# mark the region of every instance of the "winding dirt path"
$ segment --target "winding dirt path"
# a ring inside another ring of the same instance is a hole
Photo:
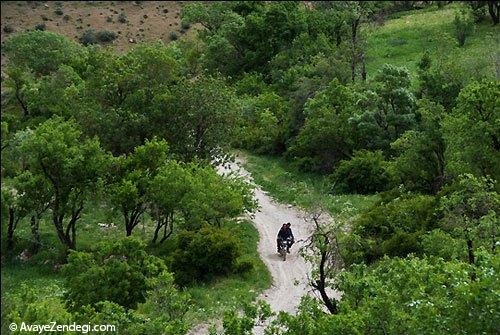
[[[301,297],[312,292],[308,283],[308,275],[311,271],[311,267],[299,254],[299,249],[304,246],[304,241],[312,234],[313,224],[305,221],[305,213],[293,206],[281,204],[275,201],[255,183],[255,197],[259,204],[259,210],[251,218],[260,236],[258,247],[259,254],[269,270],[273,279],[273,285],[261,294],[259,298],[268,302],[274,312],[285,311],[291,313],[295,313]],[[276,240],[277,234],[282,224],[290,221],[296,242],[291,248],[291,252],[285,262],[276,251]],[[238,158],[236,163],[229,164],[225,169],[221,169],[222,173],[230,171],[235,172],[245,177],[249,182],[253,183],[250,173],[242,168],[242,160]],[[266,324],[254,327],[254,334],[263,334]]]
[[[306,222],[304,212],[290,205],[281,204],[275,201],[258,186],[253,183],[250,173],[242,168],[242,161],[239,157],[235,163],[227,164],[223,167],[219,167],[219,173],[223,174],[234,173],[244,177],[255,186],[255,197],[259,204],[259,209],[251,218],[260,236],[258,247],[259,254],[269,270],[273,279],[272,286],[261,294],[258,299],[262,299],[269,303],[274,312],[285,311],[291,313],[295,313],[300,302],[301,297],[312,292],[308,282],[308,275],[311,271],[311,267],[299,254],[300,248],[304,246],[304,241],[312,234],[313,224]],[[282,224],[290,221],[296,242],[292,247],[285,262],[276,251],[276,240],[277,234]],[[190,334],[203,335],[207,333],[207,327],[200,326],[192,330]],[[258,335],[263,334],[267,323],[254,327],[254,334]]]

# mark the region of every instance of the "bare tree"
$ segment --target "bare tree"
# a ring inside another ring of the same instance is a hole
[[[305,246],[301,252],[303,257],[313,265],[313,269],[310,279],[309,277],[310,284],[319,294],[323,303],[331,314],[338,314],[338,309],[337,300],[331,296],[331,289],[335,280],[344,267],[344,262],[340,251],[339,236],[342,232],[342,227],[339,222],[327,216],[322,209],[318,208],[309,212],[305,220],[314,222],[315,227],[314,231],[307,240]]]

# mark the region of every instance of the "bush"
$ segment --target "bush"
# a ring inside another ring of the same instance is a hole
[[[462,47],[465,45],[466,38],[473,32],[473,20],[471,15],[469,11],[461,10],[456,13],[454,21],[455,31],[456,36],[459,46]]]
[[[98,41],[103,43],[107,43],[111,42],[117,38],[118,36],[115,32],[104,30],[100,30],[102,31],[98,31],[96,35]]]
[[[92,29],[88,30],[86,30],[80,38],[79,40],[80,42],[81,43],[86,46],[89,45],[97,44],[97,37],[95,31]]]
[[[15,31],[15,30],[12,25],[8,24],[6,25],[4,25],[3,30],[6,33],[11,33]]]
[[[188,30],[190,27],[190,23],[186,21],[182,21],[181,24],[181,28],[184,30]]]
[[[128,308],[135,308],[137,304],[145,301],[146,290],[150,289],[149,279],[156,277],[167,270],[162,260],[147,253],[143,242],[132,238],[126,238],[119,241],[99,243],[93,252],[84,252],[72,251],[69,256],[68,263],[62,268],[66,278],[68,292],[64,293],[68,307],[73,310],[86,305],[94,305],[101,301],[107,300]]]
[[[466,1],[469,6],[472,17],[473,18],[475,23],[478,23],[483,21],[486,17],[486,7],[484,2],[480,1]]]
[[[179,233],[176,250],[173,252],[171,264],[171,268],[175,276],[176,282],[181,285],[186,285],[194,281],[201,280],[208,280],[215,276],[227,274],[236,270],[237,260],[241,253],[241,247],[237,239],[228,230],[217,228],[211,226],[207,226],[197,231],[183,231]],[[240,264],[240,266],[248,267],[249,266]]]
[[[171,41],[174,41],[178,39],[178,35],[177,32],[173,31],[171,32],[170,32],[169,36]]]
[[[48,320],[61,324],[69,324],[72,319],[71,314],[65,309],[64,305],[58,298],[50,297],[44,297],[42,300],[39,296],[39,292],[23,283],[18,294],[2,297],[2,334],[11,334],[12,332],[5,326],[13,322],[19,325],[23,322],[30,324],[46,324]]]
[[[370,264],[385,255],[392,256],[405,256],[410,253],[421,254],[421,235],[434,227],[436,221],[434,214],[436,206],[436,199],[431,196],[409,194],[405,195],[391,194],[392,199],[385,199],[360,215],[353,223],[353,237],[346,243],[347,257],[352,262],[364,261]]]
[[[53,12],[57,15],[61,15],[60,16],[64,14],[63,10],[60,8],[57,9]]]
[[[83,35],[80,38],[80,42],[84,45],[90,45],[98,43],[107,43],[111,42],[117,38],[118,36],[115,32],[104,30],[103,30],[96,32],[95,30],[91,29],[86,31],[85,31]]]
[[[339,165],[332,175],[331,179],[333,184],[333,190],[339,192],[367,194],[386,190],[390,188],[393,180],[387,168],[387,162],[385,162],[381,151],[372,152],[367,150],[360,150],[354,154],[350,160],[342,160]]]
[[[126,23],[128,22],[128,18],[127,18],[126,14],[122,13],[120,13],[118,17],[118,22],[122,23]]]
[[[35,25],[34,29],[40,31],[45,31],[46,29],[46,24],[44,23],[40,23],[36,25]]]

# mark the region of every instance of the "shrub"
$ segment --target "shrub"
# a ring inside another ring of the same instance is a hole
[[[184,30],[188,30],[190,27],[190,23],[186,21],[182,21],[181,24],[181,28]]]
[[[484,2],[480,1],[467,1],[468,6],[469,4],[470,12],[475,23],[477,23],[481,22],[485,19],[486,15],[486,7]]]
[[[353,223],[353,237],[346,243],[347,257],[352,262],[364,261],[370,264],[384,255],[393,256],[405,256],[410,253],[421,253],[421,235],[435,226],[435,218],[434,213],[436,206],[436,199],[431,196],[406,194],[391,194],[392,199],[385,199],[360,215]]]
[[[332,175],[331,179],[333,184],[333,190],[339,192],[367,194],[386,190],[391,187],[392,182],[392,178],[387,168],[387,164],[384,160],[382,152],[378,151],[373,152],[366,150],[362,150],[355,153],[351,159],[341,161],[339,165]]]
[[[96,36],[99,42],[106,43],[112,42],[114,40],[119,36],[114,32],[105,30],[102,30],[97,32]]]
[[[207,226],[197,231],[183,231],[179,233],[176,249],[172,254],[171,268],[175,275],[176,282],[181,285],[185,285],[197,280],[209,280],[214,276],[228,274],[236,269],[237,259],[241,253],[241,247],[237,239],[228,230],[217,228],[211,226]],[[240,265],[243,267],[249,267],[246,265]]]
[[[117,38],[118,36],[115,32],[104,30],[98,31],[97,33],[94,29],[90,29],[86,31],[85,31],[83,35],[80,38],[80,42],[84,45],[90,45],[98,43],[107,43],[111,42]]]
[[[15,31],[15,30],[12,25],[8,24],[6,25],[4,25],[3,30],[6,33],[11,33]]]
[[[2,298],[2,333],[7,334],[13,333],[5,328],[6,325],[12,323],[19,325],[23,322],[30,324],[45,324],[49,320],[61,324],[68,324],[71,320],[71,314],[65,308],[60,299],[52,297],[45,297],[40,300],[39,292],[23,283],[18,294],[10,295]]]
[[[170,32],[169,36],[171,41],[174,41],[178,39],[178,35],[177,32],[173,31],[171,32]]]
[[[36,25],[35,25],[34,29],[40,31],[45,31],[46,29],[46,24],[44,23],[40,23]]]
[[[128,22],[128,18],[127,18],[126,14],[122,13],[120,13],[118,17],[118,22],[122,23],[126,23]]]
[[[92,29],[88,30],[86,30],[80,38],[79,40],[80,42],[81,43],[86,46],[88,45],[92,45],[97,43],[97,39],[96,32]]]
[[[455,32],[458,43],[460,47],[464,47],[466,39],[473,31],[474,26],[473,25],[473,20],[471,15],[469,11],[465,10],[461,10],[456,13],[454,20]]]
[[[64,293],[68,307],[73,310],[86,305],[94,305],[101,301],[107,300],[128,308],[134,308],[137,304],[145,301],[145,294],[150,287],[149,280],[159,275],[167,269],[162,260],[147,253],[143,242],[132,238],[126,238],[119,241],[99,243],[92,252],[84,252],[72,251],[69,256],[68,263],[62,268],[66,278],[68,292]]]
[[[57,9],[53,12],[57,15],[63,15],[64,13],[62,9],[60,8]]]

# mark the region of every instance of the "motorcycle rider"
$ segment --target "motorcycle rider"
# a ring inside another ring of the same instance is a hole
[[[279,245],[281,240],[286,240],[291,237],[291,242],[287,247],[287,252],[290,253],[290,248],[291,246],[294,242],[294,238],[293,233],[291,229],[291,225],[290,222],[286,222],[288,223],[283,224],[278,234],[277,239],[277,249],[279,253]]]

